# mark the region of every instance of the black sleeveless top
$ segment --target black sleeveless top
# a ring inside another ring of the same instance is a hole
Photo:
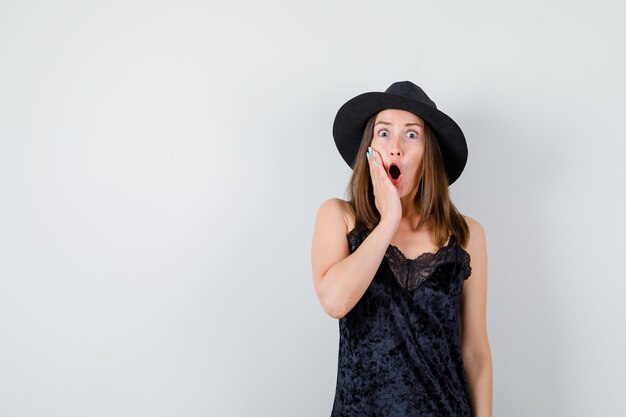
[[[470,257],[452,235],[447,244],[434,253],[426,252],[415,259],[408,259],[395,245],[389,245],[382,262],[372,282],[358,303],[339,321],[340,339],[336,389],[331,417],[386,417],[439,416],[452,417],[471,416],[470,397],[461,352],[459,321],[459,305],[464,281],[471,274]],[[352,254],[371,231],[365,230],[359,232],[354,229],[347,236]]]

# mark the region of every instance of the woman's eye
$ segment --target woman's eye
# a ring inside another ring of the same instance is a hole
[[[411,131],[408,133],[409,137],[414,138],[416,138],[418,136],[416,132],[412,131]]]
[[[382,136],[388,136],[388,132],[385,130],[381,130],[380,132],[379,130],[379,135]]]

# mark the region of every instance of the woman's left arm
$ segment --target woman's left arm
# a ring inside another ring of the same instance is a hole
[[[493,379],[491,354],[487,332],[486,313],[487,289],[487,252],[485,232],[481,224],[470,217],[464,215],[470,230],[470,238],[466,249],[470,256],[471,274],[464,283],[461,301],[461,340],[463,360],[468,382],[472,407],[472,416],[477,417],[492,417],[492,391]]]

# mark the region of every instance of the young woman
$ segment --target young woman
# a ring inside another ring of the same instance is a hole
[[[331,417],[364,416],[459,416],[490,417],[492,412],[492,364],[486,326],[487,260],[485,231],[477,220],[459,213],[450,200],[448,188],[461,174],[467,161],[467,145],[462,131],[454,121],[440,110],[421,88],[408,81],[394,83],[384,92],[364,93],[346,102],[338,111],[333,126],[333,135],[340,154],[353,171],[349,186],[349,201],[333,198],[322,203],[317,213],[311,252],[314,287],[325,313],[339,320],[340,336],[337,381]]]

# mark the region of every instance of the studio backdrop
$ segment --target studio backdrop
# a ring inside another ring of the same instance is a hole
[[[468,142],[468,162],[462,177],[449,188],[455,206],[484,225],[488,251],[487,320],[493,363],[493,416],[625,416],[626,336],[624,330],[626,199],[624,167],[625,32],[618,1],[429,2],[419,1],[216,2],[218,1],[3,1],[0,10],[0,398],[1,417],[330,416],[337,374],[338,322],[324,312],[314,291],[310,252],[316,210],[327,198],[345,198],[350,169],[339,155],[332,138],[332,122],[341,103],[364,91],[382,91],[395,81],[412,80],[461,126]]]

